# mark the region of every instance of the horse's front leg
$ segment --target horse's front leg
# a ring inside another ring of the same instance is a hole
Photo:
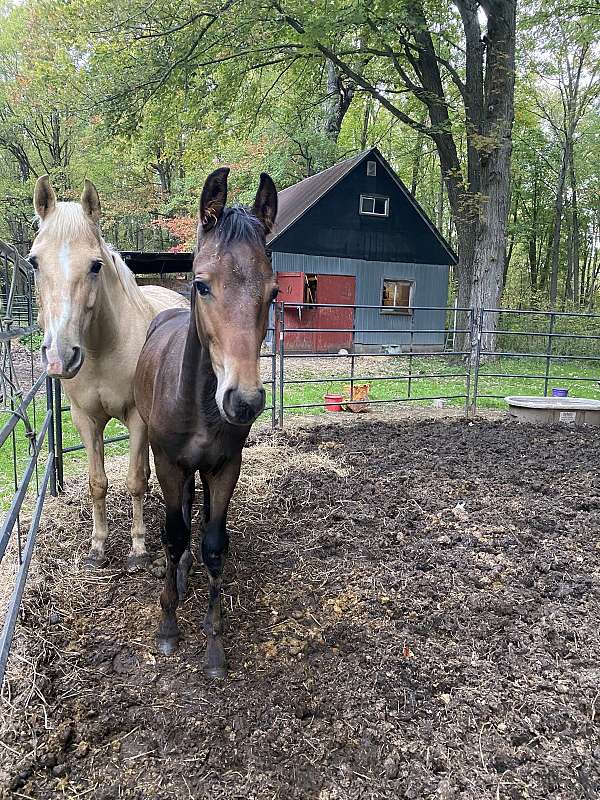
[[[207,648],[204,666],[205,674],[211,678],[226,677],[227,667],[222,637],[223,627],[221,597],[222,575],[228,547],[227,516],[230,501],[239,477],[241,464],[241,453],[226,464],[217,475],[205,475],[202,480],[208,484],[210,501],[209,506],[210,515],[202,542],[202,558],[208,572],[209,582],[209,603],[203,627],[207,637]]]
[[[189,550],[190,540],[189,518],[183,512],[183,501],[185,488],[190,477],[169,460],[167,456],[155,449],[154,453],[156,472],[162,490],[166,508],[165,526],[160,531],[166,558],[166,568],[163,589],[160,596],[161,614],[157,635],[157,646],[164,655],[171,655],[177,647],[179,640],[179,631],[176,618],[176,611],[178,604],[177,574],[180,561],[184,553]]]
[[[108,487],[108,482],[104,467],[104,450],[103,435],[108,419],[100,419],[88,416],[72,401],[71,406],[71,414],[73,421],[81,436],[88,457],[89,489],[92,502],[92,510],[93,524],[91,546],[89,553],[83,560],[83,564],[90,568],[100,568],[106,566],[107,561],[104,550],[108,532],[106,509],[106,498]]]
[[[129,466],[127,478],[127,487],[132,499],[132,525],[131,530],[132,548],[127,557],[127,569],[131,572],[147,566],[150,560],[145,546],[146,528],[144,523],[143,512],[144,497],[148,489],[149,469],[149,452],[147,428],[137,409],[133,408],[127,419],[127,425],[130,437],[130,449]]]

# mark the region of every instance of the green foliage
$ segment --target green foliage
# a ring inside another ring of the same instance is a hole
[[[15,220],[30,230],[32,188],[38,175],[49,172],[63,197],[78,197],[85,176],[96,182],[102,198],[106,230],[119,221],[147,226],[151,220],[195,217],[202,184],[208,172],[224,162],[232,167],[231,200],[252,201],[261,171],[268,171],[281,189],[371,145],[377,145],[451,243],[457,242],[446,191],[440,192],[440,167],[436,147],[416,129],[430,124],[423,97],[407,88],[401,69],[412,75],[407,31],[419,31],[421,12],[427,21],[440,62],[451,131],[463,165],[468,145],[483,155],[496,147],[495,137],[468,130],[459,83],[465,79],[464,35],[458,10],[448,3],[383,0],[248,2],[197,0],[149,3],[141,0],[28,0],[0,3],[0,237],[15,238]],[[563,149],[560,121],[565,70],[577,48],[588,46],[583,73],[591,91],[577,125],[574,152],[578,208],[580,293],[572,290],[574,214],[570,186],[566,185],[560,244],[560,303],[577,294],[580,303],[593,307],[598,293],[600,218],[600,108],[593,87],[598,85],[598,18],[573,4],[527,2],[520,4],[511,201],[508,231],[509,258],[504,303],[527,305],[547,302],[551,240],[557,180]],[[409,126],[337,67],[324,59],[321,44],[343,59],[350,71],[384,91]],[[478,207],[488,199],[475,193],[468,199]]]

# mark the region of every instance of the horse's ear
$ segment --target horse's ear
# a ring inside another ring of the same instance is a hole
[[[37,215],[41,220],[45,219],[54,209],[56,205],[56,196],[49,179],[49,175],[44,175],[39,177],[36,183],[34,191],[34,208]]]
[[[274,225],[277,213],[278,202],[277,197],[277,190],[273,181],[267,173],[261,173],[259,186],[253,206],[253,213],[262,223],[267,234],[271,231]]]
[[[212,229],[217,223],[222,214],[226,204],[227,196],[227,180],[230,170],[228,167],[223,167],[216,170],[209,175],[206,180],[203,188],[200,202],[199,219],[203,229],[206,232]]]
[[[98,224],[100,220],[101,210],[100,198],[96,188],[92,182],[87,179],[85,179],[83,192],[80,201],[84,211],[92,220],[96,224]]]

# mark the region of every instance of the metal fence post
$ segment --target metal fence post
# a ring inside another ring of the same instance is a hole
[[[356,325],[356,307],[353,308],[352,331],[351,358],[350,381],[350,399],[352,400],[354,396],[354,386],[355,364],[355,347]]]
[[[60,380],[54,379],[54,410],[55,432],[55,453],[56,473],[57,491],[62,492],[64,488],[64,458],[63,445],[62,412],[61,385]]]
[[[411,399],[412,379],[413,353],[414,349],[414,325],[415,311],[413,310],[411,314],[410,323],[410,337],[408,367],[408,375],[407,394],[407,398]]]
[[[53,497],[57,497],[56,465],[55,440],[54,431],[55,433],[55,416],[52,381],[51,377],[46,377],[46,404],[47,410],[51,412],[52,416],[48,428],[48,449],[49,457],[53,457],[54,461],[51,472],[49,481],[50,485],[50,492]]]
[[[277,386],[276,381],[277,377],[276,362],[277,352],[276,329],[276,321],[277,315],[275,309],[272,310],[275,312],[272,317],[273,323],[273,327],[271,343],[271,406],[272,404],[271,413],[272,430],[277,427],[277,413],[276,408]]]
[[[473,395],[471,405],[471,414],[474,416],[477,410],[477,404],[479,377],[479,373],[481,354],[481,347],[482,333],[484,326],[484,319],[485,309],[481,308],[477,317],[475,314],[475,309],[471,309],[472,317],[470,359],[469,370],[474,370],[473,383]]]
[[[279,427],[283,429],[284,419],[284,348],[285,325],[284,314],[284,303],[282,302],[279,306]]]
[[[553,335],[555,320],[555,314],[550,311],[550,316],[548,334],[548,339],[546,351],[546,360],[544,386],[544,396],[547,396],[549,379],[550,365],[552,357]]]
[[[469,326],[469,340],[468,344],[469,348],[469,357],[465,361],[465,413],[468,418],[470,409],[471,399],[471,378],[472,364],[471,353],[472,341],[474,333],[475,323],[474,311],[471,307],[468,312]],[[455,327],[454,338],[454,343],[456,343],[456,329]],[[455,350],[455,344],[453,344],[453,350]]]

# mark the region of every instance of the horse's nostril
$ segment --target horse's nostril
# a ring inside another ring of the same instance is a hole
[[[78,369],[81,365],[82,359],[82,352],[80,346],[74,346],[72,352],[71,358],[67,366],[67,371],[71,372]]]
[[[253,422],[264,407],[265,397],[264,389],[260,388],[253,396],[242,395],[237,389],[229,389],[225,392],[223,400],[223,407],[227,415],[230,419],[242,424],[247,424]]]
[[[225,411],[228,416],[233,416],[233,412],[232,397],[233,389],[227,389],[223,396],[223,407]]]

